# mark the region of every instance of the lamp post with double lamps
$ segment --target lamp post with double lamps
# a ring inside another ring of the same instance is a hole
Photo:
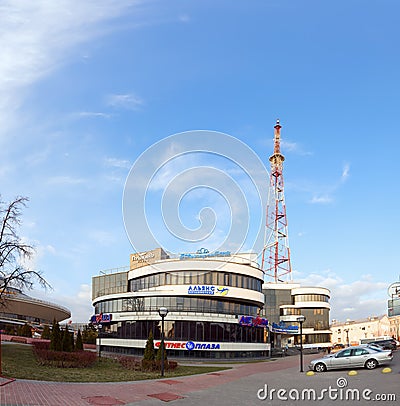
[[[162,319],[161,338],[161,377],[165,376],[164,375],[164,319],[167,315],[168,313],[168,309],[165,307],[160,307],[159,310],[159,314]]]
[[[304,372],[303,369],[303,343],[302,341],[303,329],[302,329],[304,321],[306,320],[306,317],[302,315],[301,314],[298,318],[297,316],[297,321],[299,322],[300,326],[300,372]]]

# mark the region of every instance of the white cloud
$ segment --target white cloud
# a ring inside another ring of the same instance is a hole
[[[107,166],[124,169],[129,169],[132,167],[132,163],[128,160],[113,158],[107,158],[105,159],[105,163]]]
[[[387,312],[387,288],[389,283],[382,281],[377,281],[370,275],[364,275],[358,280],[351,282],[346,282],[340,277],[328,269],[318,274],[313,273],[304,278],[299,278],[295,280],[305,286],[320,286],[330,289],[331,293],[331,319],[335,319],[342,321],[349,319],[355,320],[370,316],[383,314]]]
[[[322,195],[324,196],[313,196],[311,200],[310,199],[310,203],[315,204],[327,204],[332,202],[333,200],[333,198],[327,195]]]
[[[178,17],[180,22],[187,23],[191,21],[189,20],[191,20],[189,15],[185,14],[182,14]]]
[[[81,178],[75,178],[71,176],[53,176],[55,177],[50,177],[48,180],[48,184],[55,185],[75,185],[82,184],[87,182],[85,179]]]
[[[281,151],[284,155],[285,151],[296,153],[294,154],[305,156],[312,155],[312,153],[304,150],[302,146],[295,142],[286,141],[282,139],[281,142]]]
[[[107,119],[112,117],[112,115],[107,113],[99,112],[82,111],[74,114],[75,116],[85,118],[103,118]]]
[[[1,23],[0,28],[0,45],[1,53],[0,76],[0,92],[2,96],[0,102],[0,109],[1,135],[6,134],[9,129],[21,123],[22,118],[14,116],[26,94],[28,87],[49,74],[62,64],[77,45],[91,40],[106,33],[109,28],[105,25],[99,26],[100,22],[107,22],[127,11],[129,7],[136,5],[139,1],[131,0],[112,0],[105,2],[100,2],[96,0],[45,0],[25,1],[3,0],[0,6]]]
[[[114,235],[112,233],[102,230],[93,230],[89,232],[89,238],[94,241],[98,244],[104,246],[108,246],[111,244],[115,243],[116,240]]]
[[[350,167],[350,165],[349,164],[345,164],[342,171],[341,180],[344,181],[349,177]]]
[[[107,98],[107,104],[115,108],[120,108],[128,110],[136,110],[144,104],[142,99],[132,94],[112,94],[114,95],[109,95]]]

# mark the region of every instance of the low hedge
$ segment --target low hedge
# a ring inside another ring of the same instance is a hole
[[[161,361],[157,360],[139,360],[129,356],[120,356],[118,360],[124,368],[135,371],[156,371],[161,370]],[[176,361],[171,361],[167,360],[165,364],[165,370],[173,370],[177,368],[178,364]]]
[[[45,342],[39,342],[33,344],[34,353],[38,361],[39,365],[48,366],[53,366],[61,368],[86,368],[91,366],[97,361],[97,356],[96,352],[84,351],[66,352],[49,350],[49,343]]]

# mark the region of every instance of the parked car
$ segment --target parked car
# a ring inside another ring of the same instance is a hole
[[[345,348],[345,345],[341,343],[336,343],[338,344],[334,344],[331,349],[331,353],[336,353],[341,350]]]
[[[364,367],[368,369],[373,369],[380,365],[384,365],[390,363],[393,358],[392,350],[385,350],[366,345],[361,346],[357,346],[346,348],[334,354],[330,354],[322,358],[312,360],[308,368],[317,372],[323,372],[327,370],[334,369],[351,368]]]
[[[396,340],[392,339],[388,340],[379,340],[371,342],[368,344],[373,344],[378,346],[386,350],[395,350],[397,349],[397,345]]]

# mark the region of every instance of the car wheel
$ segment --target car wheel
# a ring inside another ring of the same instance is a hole
[[[367,360],[365,364],[365,368],[369,369],[370,370],[371,370],[377,367],[378,363],[375,359],[371,359]]]
[[[325,372],[327,369],[326,365],[322,363],[317,363],[314,367],[314,371],[319,372]]]

